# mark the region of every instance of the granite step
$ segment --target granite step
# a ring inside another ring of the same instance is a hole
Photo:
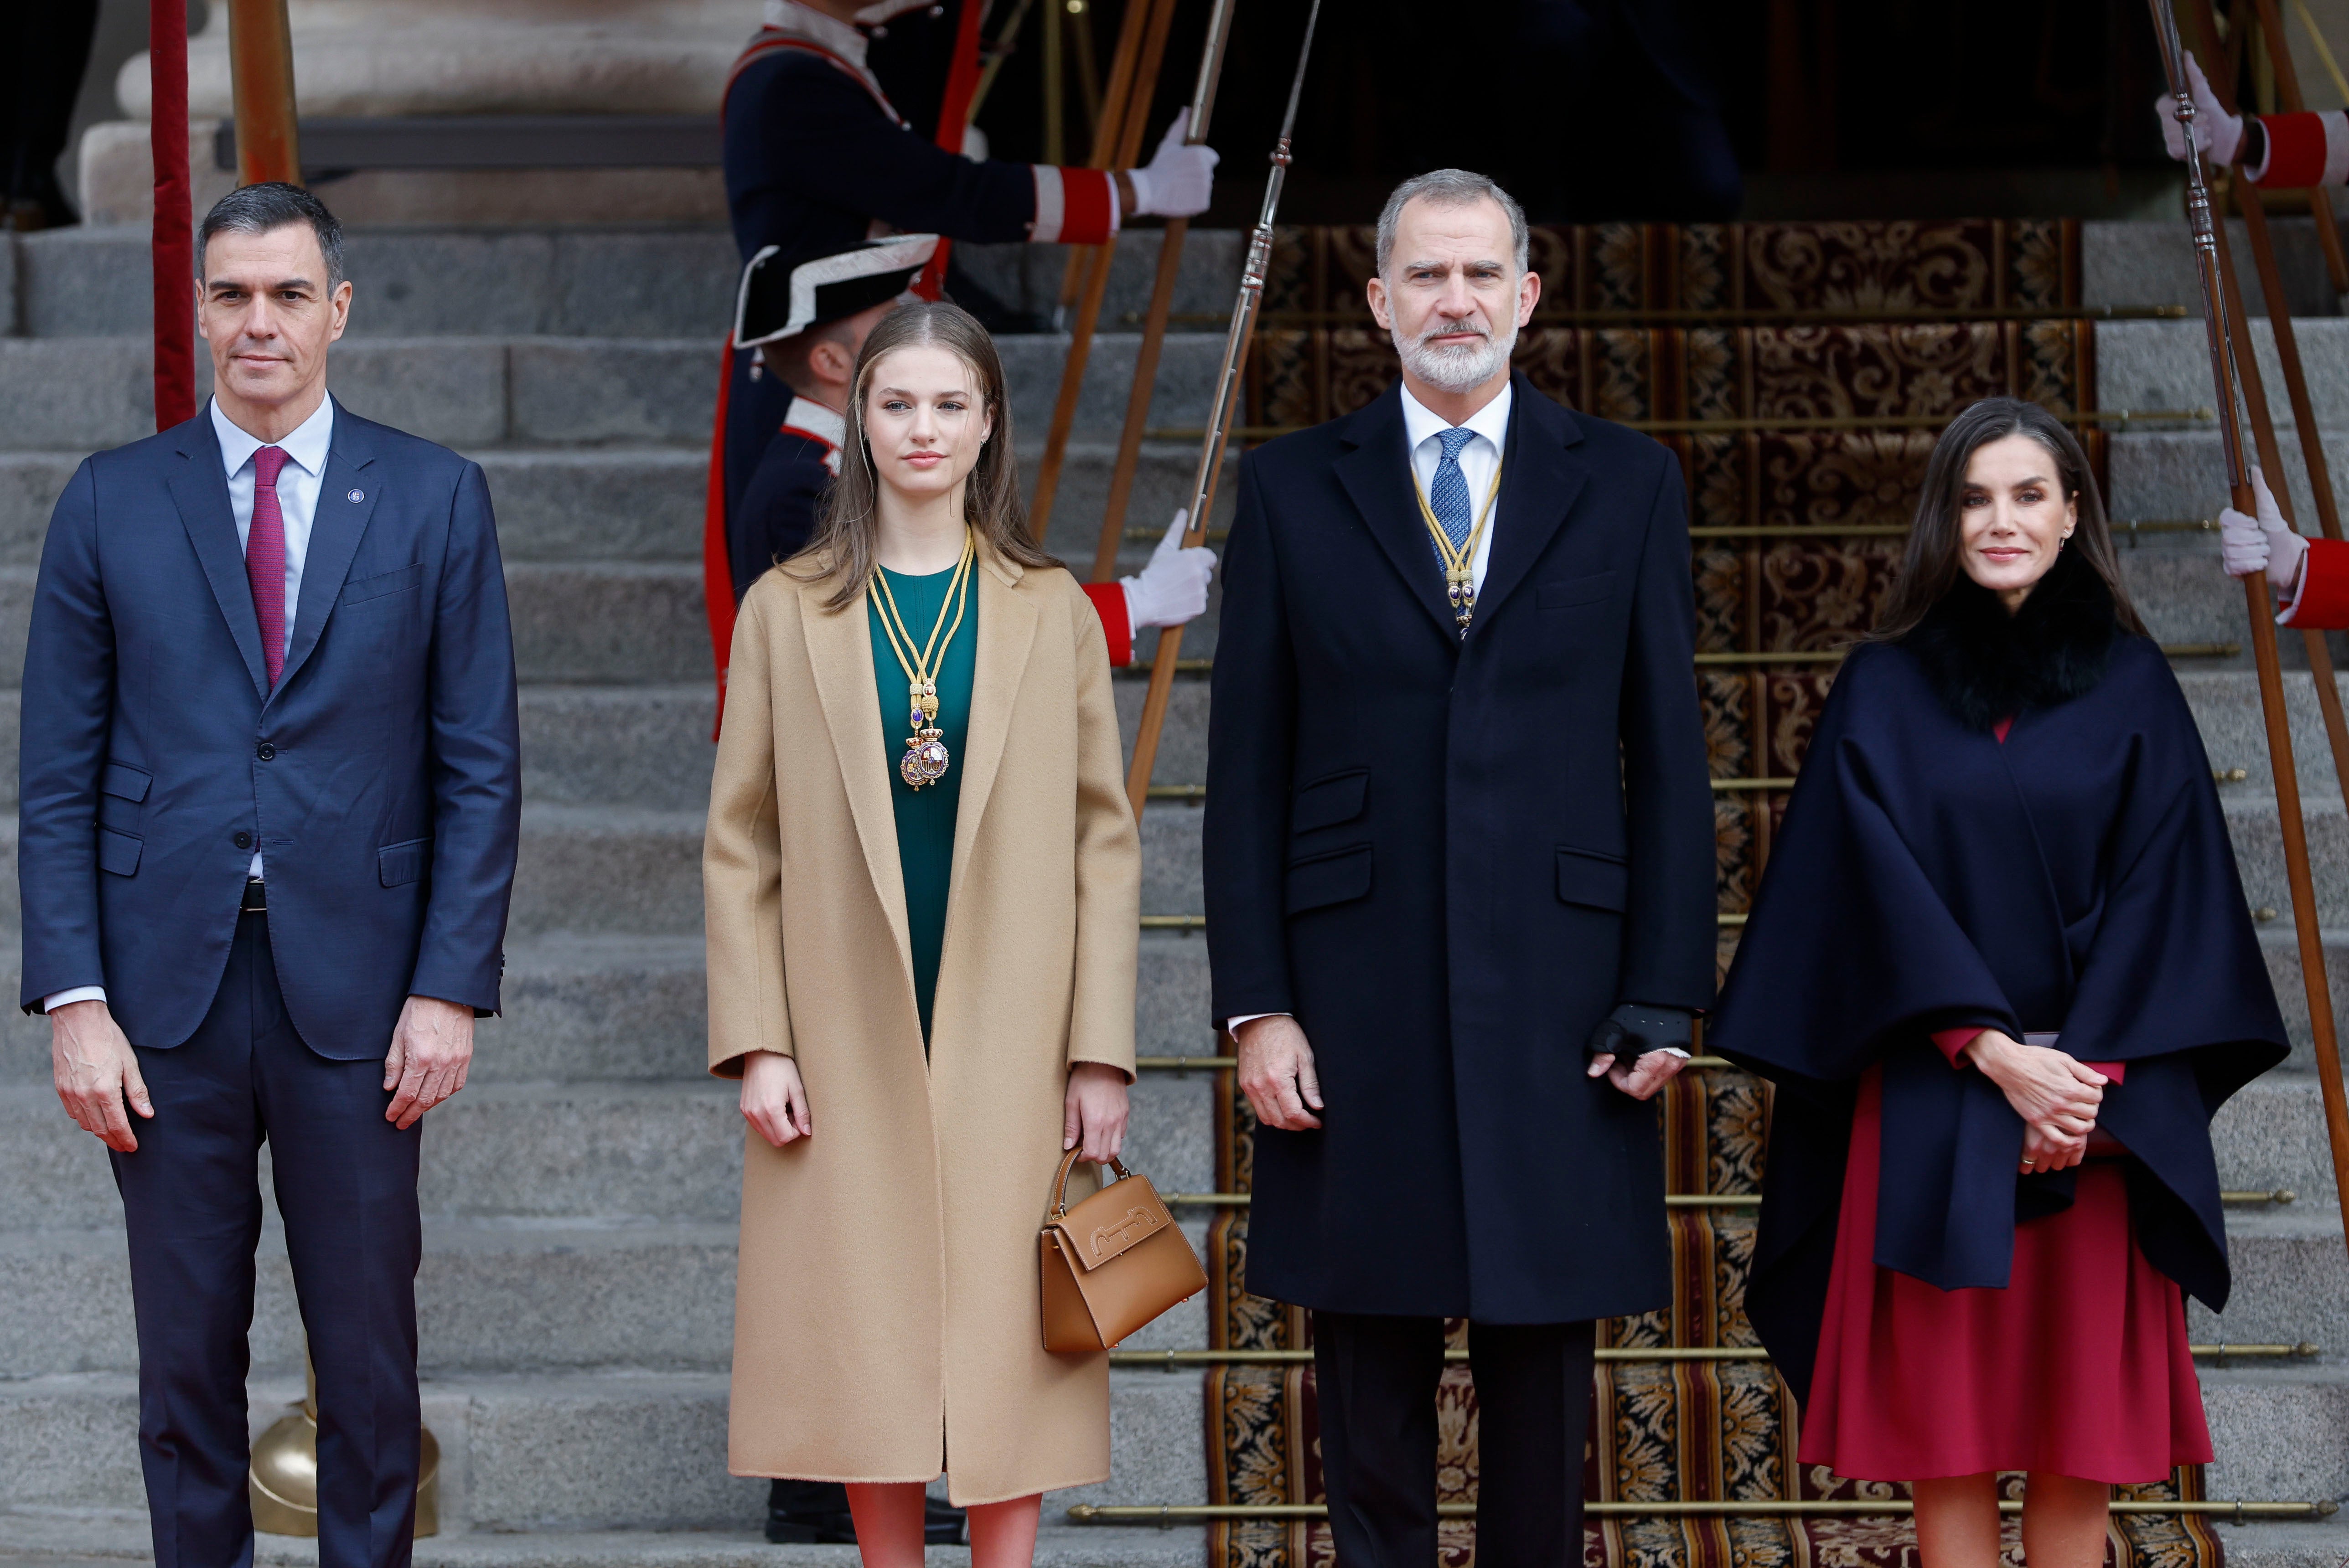
[[[699,865],[703,836],[703,813],[537,804],[524,808],[523,839],[510,931],[519,937],[560,931],[678,934],[700,929]],[[1143,908],[1148,913],[1196,913],[1202,909],[1196,845],[1199,813],[1170,810],[1146,813],[1142,825],[1143,850]]]
[[[595,1530],[739,1530],[761,1519],[767,1482],[726,1473],[727,1377],[721,1373],[618,1372],[602,1375],[429,1377],[423,1387],[424,1418],[442,1447],[443,1519],[476,1532]],[[142,1509],[135,1439],[137,1391],[128,1374],[57,1374],[0,1385],[0,1521],[67,1511]],[[1112,1372],[1112,1476],[1104,1483],[1050,1494],[1045,1506],[1055,1516],[1075,1502],[1201,1502],[1206,1495],[1198,1378],[1123,1369]],[[274,1419],[302,1397],[300,1378],[256,1378],[252,1396],[256,1424]]]
[[[726,1385],[722,1374],[638,1374],[427,1378],[423,1414],[442,1448],[442,1514],[452,1531],[548,1532],[597,1528],[737,1530],[758,1518],[765,1483],[725,1473]],[[0,1511],[8,1525],[26,1513],[57,1522],[18,1540],[60,1543],[69,1511],[119,1510],[134,1518],[142,1500],[135,1461],[135,1388],[123,1374],[56,1375],[0,1388]],[[2332,1367],[2271,1372],[2211,1371],[2204,1380],[2219,1460],[2210,1472],[2213,1495],[2263,1501],[2331,1498],[2349,1490],[2349,1450],[2339,1413],[2349,1387]],[[1057,1521],[1076,1502],[1177,1503],[1205,1501],[1206,1479],[1196,1376],[1112,1372],[1112,1474],[1105,1484],[1050,1493],[1044,1508]],[[301,1397],[298,1380],[264,1378],[254,1386],[254,1422],[273,1418]]]
[[[525,335],[637,337],[707,337],[713,349],[732,321],[740,277],[740,253],[725,228],[679,225],[560,230],[347,229],[344,266],[355,287],[349,337]],[[15,271],[14,314],[0,306],[0,336],[70,337],[144,333],[151,317],[151,235],[142,227],[74,227],[0,238],[0,272]],[[1008,306],[1049,314],[1058,302],[1068,247],[957,243],[956,260]],[[1246,242],[1237,231],[1192,231],[1185,246],[1174,311],[1185,316],[1230,309]],[[1102,326],[1115,328],[1146,307],[1164,231],[1144,227],[1121,232],[1102,317]]]
[[[687,1531],[528,1532],[468,1531],[450,1522],[444,1508],[441,1533],[415,1542],[415,1568],[860,1568],[854,1546],[774,1545],[747,1526]],[[106,1568],[152,1562],[151,1541],[143,1511],[74,1510],[0,1513],[0,1560],[14,1568]],[[1065,1522],[1066,1504],[1049,1500],[1034,1557],[1035,1568],[1197,1568],[1206,1545],[1200,1526],[1110,1528],[1077,1526]],[[267,1568],[314,1568],[319,1560],[315,1541],[264,1534],[257,1538],[254,1561]],[[967,1568],[971,1557],[968,1547],[933,1547],[925,1557],[931,1568]]]
[[[709,339],[534,336],[355,338],[334,348],[329,386],[353,413],[462,450],[504,444],[570,447],[670,445],[708,450],[720,366],[715,333]],[[0,403],[16,417],[9,439],[21,449],[87,450],[120,445],[152,433],[151,346],[142,337],[0,338]],[[1205,423],[1223,346],[1220,335],[1188,334],[1167,338],[1155,386],[1153,427],[1195,428]],[[1073,428],[1097,439],[1114,439],[1123,424],[1139,344],[1137,332],[1100,334],[1092,347]],[[1016,429],[1042,431],[1050,421],[1069,345],[1064,335],[999,339]],[[198,364],[198,394],[209,392],[209,361]]]
[[[506,562],[699,562],[709,459],[706,449],[678,445],[573,449],[481,446],[467,449],[484,468]],[[35,565],[55,502],[84,455],[78,450],[0,452],[0,565]],[[1071,441],[1048,545],[1082,576],[1090,576],[1115,448],[1105,440]],[[1177,507],[1187,504],[1195,474],[1196,449],[1179,444],[1152,442],[1143,447],[1128,514],[1131,525],[1163,530]],[[1040,426],[1024,432],[1023,486],[1032,496],[1043,435]],[[1150,543],[1132,539],[1122,546],[1122,572],[1136,571],[1147,558]],[[1216,527],[1229,518],[1233,494],[1228,484],[1219,490]]]
[[[2095,391],[2097,407],[2110,410],[2186,411],[2209,407],[2214,399],[2206,329],[2198,312],[2189,319],[2101,321],[2095,324]],[[2296,318],[2293,326],[2319,428],[2328,430],[2349,428],[2349,318]],[[2289,413],[2271,324],[2261,318],[2249,323],[2249,336],[2273,407],[2288,421]]]
[[[699,934],[557,932],[509,940],[503,1016],[480,1024],[471,1083],[698,1083],[706,1080],[706,980]],[[1144,930],[1139,944],[1138,1050],[1147,1056],[1212,1055],[1216,1044],[1207,1024],[1210,1008],[1206,943],[1197,934]],[[52,1075],[48,1024],[0,1007],[0,1085],[49,1085]],[[11,939],[0,972],[13,998],[17,970]]]
[[[537,1227],[731,1224],[739,1218],[741,1160],[747,1132],[735,1084],[705,1076],[698,1079],[648,1083],[474,1083],[427,1116],[419,1203],[427,1218],[524,1236]],[[47,1085],[0,1087],[0,1235],[69,1233],[119,1223],[121,1211],[105,1148],[67,1119]],[[1212,1191],[1215,1183],[1212,1083],[1205,1077],[1151,1073],[1133,1085],[1128,1162],[1169,1191]]]

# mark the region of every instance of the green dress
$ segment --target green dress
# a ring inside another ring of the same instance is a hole
[[[876,687],[879,696],[918,1008],[926,1052],[946,924],[959,790],[975,681],[978,596],[976,580],[968,580],[968,603],[937,674],[938,715],[936,722],[953,761],[945,778],[918,790],[907,786],[896,769],[909,735],[907,680],[884,630],[878,587],[868,593],[868,619]],[[918,645],[928,638],[955,575],[953,569],[927,575],[909,575],[877,568],[886,580],[898,612]]]

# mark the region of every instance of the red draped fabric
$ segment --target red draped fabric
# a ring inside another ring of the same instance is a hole
[[[188,131],[187,26],[185,0],[150,0],[150,148],[153,165],[152,281],[155,420],[158,431],[193,418],[196,407],[191,301],[194,268]]]

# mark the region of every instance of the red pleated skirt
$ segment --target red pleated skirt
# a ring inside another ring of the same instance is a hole
[[[1871,1068],[1859,1087],[1826,1312],[1798,1457],[1853,1479],[1900,1481],[2007,1470],[2040,1470],[2117,1484],[2164,1480],[2175,1464],[2207,1462],[2212,1454],[2178,1286],[2147,1260],[2134,1240],[2122,1162],[2093,1159],[2079,1168],[2075,1202],[2065,1212],[2018,1223],[2009,1286],[1945,1291],[1874,1263],[1881,1131],[1881,1069]]]

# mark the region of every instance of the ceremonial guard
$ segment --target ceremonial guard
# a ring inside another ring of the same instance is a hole
[[[791,393],[780,424],[728,518],[723,538],[712,536],[706,569],[713,632],[730,639],[733,610],[760,574],[800,551],[813,535],[821,498],[839,471],[844,411],[857,356],[874,326],[901,300],[940,247],[936,235],[902,235],[792,263],[776,247],[763,248],[746,267],[738,300],[733,347],[758,355],[764,375]],[[1204,610],[1216,558],[1212,550],[1181,545],[1187,512],[1180,512],[1141,574],[1082,586],[1102,618],[1112,665],[1130,664],[1136,631],[1186,623]]]
[[[936,298],[951,240],[1102,244],[1113,237],[1125,216],[1194,216],[1209,203],[1216,153],[1183,143],[1185,120],[1178,115],[1148,167],[1111,171],[965,158],[968,108],[978,70],[977,10],[961,10],[936,125],[931,131],[908,124],[870,67],[865,26],[907,9],[897,3],[861,6],[853,0],[769,0],[765,24],[735,66],[722,105],[725,175],[731,222],[746,265],[771,245],[790,257],[826,256],[902,229],[940,236],[914,291]],[[727,521],[797,395],[788,385],[765,377],[753,353],[730,341],[718,408],[705,530],[714,652],[722,669],[730,645],[732,594],[719,592],[718,562],[730,559]]]

